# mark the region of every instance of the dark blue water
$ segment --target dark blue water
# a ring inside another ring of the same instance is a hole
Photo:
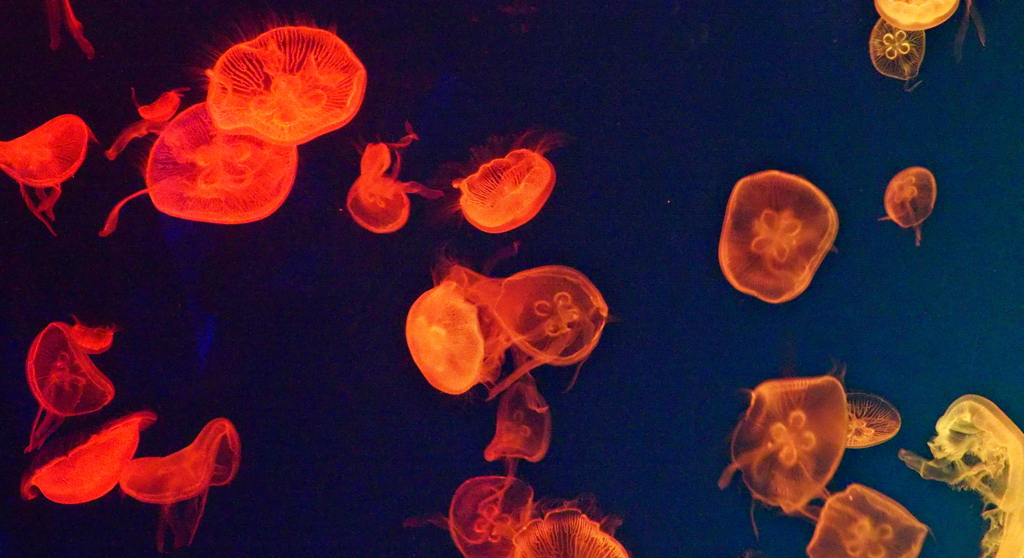
[[[97,421],[148,408],[160,418],[143,436],[138,455],[164,455],[187,445],[206,422],[221,415],[235,422],[243,443],[242,467],[232,485],[214,488],[189,555],[228,557],[364,556],[368,558],[458,557],[447,533],[434,527],[402,528],[404,519],[445,511],[456,487],[469,477],[502,472],[481,456],[493,433],[495,408],[480,391],[456,398],[432,390],[411,361],[403,334],[407,309],[431,284],[430,269],[445,254],[477,266],[516,240],[522,252],[494,270],[498,276],[549,263],[577,267],[602,291],[615,318],[569,393],[570,369],[540,368],[535,376],[553,411],[554,434],[547,458],[518,470],[539,496],[565,498],[592,493],[602,511],[624,519],[616,535],[634,557],[734,557],[753,547],[774,558],[802,556],[814,526],[769,510],[755,510],[760,538],[750,528],[748,492],[738,483],[720,492],[715,481],[729,461],[728,437],[746,403],[742,390],[784,374],[819,375],[843,361],[848,388],[880,394],[901,409],[904,426],[893,442],[846,454],[830,489],[864,483],[900,501],[931,529],[922,557],[975,556],[984,527],[980,499],[919,478],[895,457],[899,447],[926,454],[936,418],[960,394],[981,393],[1024,424],[1022,198],[1024,6],[980,0],[989,43],[982,49],[971,30],[961,65],[953,60],[953,39],[960,16],[928,34],[921,84],[912,94],[871,68],[866,39],[878,16],[867,0],[564,3],[544,0],[462,2],[124,1],[73,1],[98,54],[87,62],[67,36],[61,50],[49,52],[42,1],[4,5],[0,21],[0,139],[15,138],[59,113],[78,113],[106,146],[134,116],[129,87],[148,100],[171,88],[189,86],[188,105],[203,100],[203,72],[219,52],[275,16],[333,25],[366,65],[370,82],[360,114],[345,128],[302,146],[296,187],[281,209],[264,221],[229,228],[161,216],[145,199],[129,203],[112,238],[95,236],[111,206],[140,187],[145,145],[136,144],[112,164],[93,150],[57,205],[56,239],[25,208],[9,179],[0,209],[0,356],[6,370],[0,381],[0,556],[144,556],[153,554],[157,509],[114,494],[78,507],[18,499],[18,482],[30,459],[22,454],[36,407],[24,379],[24,358],[34,336],[49,322],[77,317],[120,326],[113,350],[94,359],[119,390]],[[408,119],[422,138],[404,153],[403,179],[428,181],[444,162],[463,160],[488,137],[541,128],[563,131],[572,141],[550,153],[559,181],[546,207],[527,225],[499,236],[482,233],[417,197],[408,226],[391,236],[372,235],[338,211],[358,171],[357,143],[400,138]],[[770,167],[806,176],[830,197],[841,218],[835,253],[826,257],[808,291],[790,303],[769,305],[735,291],[724,279],[715,256],[726,200],[738,178]],[[938,180],[938,201],[917,248],[911,232],[878,221],[887,180],[911,164],[931,168]]]

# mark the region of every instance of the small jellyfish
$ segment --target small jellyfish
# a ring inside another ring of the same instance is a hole
[[[770,303],[782,303],[796,298],[808,287],[819,265],[832,246],[838,230],[839,221],[835,208],[823,192],[804,178],[774,170],[751,174],[737,182],[728,200],[719,246],[720,266],[727,280],[739,291]]]
[[[120,485],[125,494],[139,501],[161,505],[156,547],[164,553],[165,535],[169,526],[174,538],[173,548],[177,549],[191,544],[204,510],[209,487],[228,484],[234,477],[241,461],[240,440],[235,427],[228,419],[218,418],[209,422],[189,446],[165,457],[144,457],[131,460],[125,468],[120,479]]]
[[[89,140],[96,141],[90,129],[80,117],[68,113],[54,118],[19,138],[0,143],[0,168],[19,184],[23,199],[32,213],[55,235],[52,225],[54,218],[53,209],[61,194],[61,185],[76,173],[84,161]]]
[[[823,507],[811,541],[806,550],[808,558],[915,558],[920,554],[924,539],[928,532],[928,527],[919,521],[902,505],[880,492],[859,484],[850,484],[846,489],[829,497]]]
[[[287,197],[294,183],[298,159],[296,147],[273,145],[251,136],[222,132],[214,126],[204,102],[183,111],[164,128],[150,152],[145,173],[147,188],[125,198],[113,208],[99,236],[108,236],[116,229],[120,210],[127,201],[148,193],[159,211],[177,218],[221,224],[243,224],[263,219],[278,209]]]
[[[496,431],[494,437],[483,453],[487,462],[505,458],[508,465],[508,472],[510,476],[514,471],[516,460],[521,458],[534,463],[538,462],[547,454],[551,436],[551,415],[549,406],[537,389],[535,381],[531,375],[527,374],[502,393],[498,406]]]
[[[740,470],[744,483],[751,492],[754,499],[771,506],[779,507],[788,515],[800,514],[815,519],[808,507],[810,500],[827,496],[825,487],[835,473],[846,446],[847,430],[846,394],[842,384],[833,376],[768,380],[757,386],[750,394],[750,405],[734,432],[731,446],[732,462],[724,471],[719,480],[719,488],[724,489],[730,482],[735,472]]]
[[[869,53],[873,64],[876,70],[883,75],[904,81],[906,91],[913,90],[920,82],[910,85],[910,81],[917,76],[925,54],[925,31],[907,31],[895,28],[883,19],[879,19],[873,28],[869,40]]]
[[[407,125],[407,135],[395,143],[372,143],[366,146],[361,159],[361,174],[348,192],[346,206],[349,213],[360,226],[374,233],[389,233],[401,229],[407,222],[410,210],[409,194],[417,194],[434,200],[443,195],[440,191],[428,188],[416,182],[402,182],[398,180],[401,161],[401,150],[419,138],[412,130],[411,126]],[[395,152],[395,162],[391,163],[391,151]]]
[[[898,456],[906,465],[926,479],[942,481],[957,489],[968,489],[979,493],[986,506],[982,516],[989,521],[989,529],[981,541],[983,558],[1016,558],[1024,555],[1024,434],[993,401],[977,395],[964,395],[953,402],[936,423],[936,435],[928,444],[934,459],[928,460],[907,450],[900,450]]]
[[[100,354],[107,351],[112,346],[114,335],[120,330],[114,325],[108,325],[91,327],[84,324],[78,320],[78,318],[73,316],[75,320],[75,324],[70,327],[68,331],[68,336],[85,354]]]
[[[452,539],[465,558],[509,558],[513,551],[513,538],[532,517],[534,506],[532,488],[524,482],[513,477],[483,476],[469,479],[459,486],[452,499],[447,524]]]
[[[95,55],[95,49],[84,36],[84,25],[75,17],[70,4],[70,0],[44,0],[48,22],[51,50],[57,50],[62,42],[60,32],[61,20],[63,16],[63,22],[83,53],[91,60]]]
[[[344,126],[355,116],[362,102],[367,80],[366,70],[348,45],[331,32],[304,26],[286,26],[270,30],[250,41],[234,45],[222,54],[207,75],[210,80],[207,101],[213,121],[218,128],[236,134],[249,134],[271,143],[281,145],[298,145]]]
[[[614,529],[621,523],[614,518],[600,522],[594,520],[570,503],[546,513],[543,519],[535,519],[528,523],[514,536],[513,543],[516,549],[511,558],[629,558],[629,554],[619,541],[614,538]]]
[[[110,402],[115,394],[113,383],[93,364],[86,351],[74,339],[73,328],[61,322],[52,322],[38,334],[30,347],[26,361],[26,374],[29,387],[40,406],[33,424],[29,444],[25,450],[26,454],[39,448],[67,417],[90,413],[98,410]]]
[[[177,112],[180,106],[181,96],[190,88],[180,88],[165,92],[153,103],[146,105],[139,105],[134,88],[131,88],[132,100],[135,105],[142,120],[136,122],[130,125],[121,132],[108,150],[104,153],[107,158],[112,161],[122,152],[129,142],[134,139],[143,137],[151,133],[159,133]]]
[[[528,133],[514,140],[511,149],[503,148],[501,138],[494,138],[487,146],[473,150],[472,173],[453,181],[452,186],[460,191],[459,206],[467,221],[480,230],[490,233],[502,233],[518,227],[530,221],[546,203],[554,187],[556,178],[554,166],[543,154],[561,144],[561,137],[556,134],[541,135]]]
[[[920,31],[929,29],[937,26],[949,19],[956,10],[959,4],[959,0],[873,0],[877,13],[893,27],[907,31]]]
[[[156,419],[156,415],[148,411],[141,411],[110,422],[101,427],[99,431],[86,437],[79,436],[53,442],[37,455],[23,477],[21,485],[21,495],[23,499],[30,500],[41,494],[51,501],[62,504],[78,504],[98,499],[112,490],[118,483],[125,467],[133,457],[139,442],[139,431],[149,427]]]
[[[848,435],[846,443],[846,447],[850,449],[857,449],[866,448],[881,444],[895,436],[901,425],[901,418],[896,408],[886,400],[874,394],[851,392],[847,394],[848,420]]]
[[[903,228],[913,228],[915,232],[915,242],[918,247],[921,241],[921,225],[930,215],[934,208],[936,197],[936,182],[934,176],[929,170],[922,167],[911,167],[901,171],[894,176],[889,183],[884,196],[884,203],[887,215],[879,220],[892,220]]]

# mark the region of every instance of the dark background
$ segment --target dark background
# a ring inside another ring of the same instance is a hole
[[[904,427],[893,442],[846,454],[830,489],[860,481],[895,498],[932,529],[922,557],[975,556],[984,526],[981,499],[920,478],[895,457],[901,446],[924,454],[937,417],[965,392],[988,396],[1016,421],[1024,422],[1022,366],[1022,101],[1024,7],[1013,1],[980,0],[989,43],[982,49],[972,28],[961,65],[953,61],[953,39],[961,13],[928,35],[921,85],[910,94],[871,68],[866,39],[877,17],[869,0],[797,0],[401,2],[73,0],[98,57],[88,62],[66,34],[61,49],[50,52],[42,1],[6,2],[0,9],[0,138],[12,140],[60,113],[76,113],[90,125],[104,148],[136,117],[128,88],[148,102],[167,89],[189,86],[186,105],[204,99],[203,72],[228,45],[256,35],[274,20],[332,24],[368,68],[369,84],[360,113],[347,127],[301,146],[295,189],[279,211],[258,223],[223,227],[162,216],[145,198],[126,205],[118,232],[106,240],[95,235],[113,204],[144,186],[140,173],[148,142],[136,142],[112,164],[93,148],[56,207],[56,239],[25,209],[14,182],[3,177],[0,216],[0,556],[142,556],[153,554],[158,509],[115,494],[76,507],[19,498],[17,485],[30,459],[22,453],[37,406],[25,382],[23,362],[32,339],[48,322],[72,318],[120,326],[113,349],[93,359],[116,385],[117,397],[96,416],[67,420],[61,432],[147,408],[160,418],[142,437],[138,455],[164,455],[188,445],[206,422],[221,415],[235,422],[243,443],[242,467],[232,485],[212,489],[196,539],[185,555],[229,557],[305,556],[458,557],[447,532],[432,527],[402,528],[404,519],[445,511],[456,487],[469,477],[502,472],[481,456],[493,433],[496,405],[479,389],[457,398],[430,388],[408,355],[403,332],[407,309],[431,284],[430,270],[445,255],[475,266],[518,239],[522,252],[494,270],[501,276],[548,263],[577,267],[602,291],[615,318],[569,393],[571,369],[541,368],[534,374],[553,411],[554,434],[547,458],[518,470],[540,497],[569,498],[592,493],[602,511],[624,519],[616,536],[635,557],[734,557],[753,547],[773,558],[801,556],[814,526],[769,510],[755,510],[761,540],[750,529],[748,492],[738,483],[720,492],[715,482],[727,463],[729,433],[746,404],[743,389],[785,374],[817,375],[845,362],[848,388],[879,393],[901,409]],[[545,208],[528,225],[498,236],[476,231],[440,203],[415,198],[409,225],[392,235],[373,235],[338,211],[358,171],[358,144],[399,138],[408,119],[422,138],[405,151],[403,179],[429,181],[444,162],[461,161],[489,137],[540,128],[563,131],[572,141],[550,154],[559,182]],[[723,277],[715,257],[723,212],[732,186],[741,176],[770,167],[806,176],[831,198],[841,217],[836,246],[803,296],[782,305],[769,305],[734,290]],[[881,222],[883,190],[893,174],[910,165],[928,166],[938,179],[938,203],[916,248],[912,232]]]

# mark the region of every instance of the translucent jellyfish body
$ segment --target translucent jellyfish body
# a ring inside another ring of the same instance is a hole
[[[447,524],[453,541],[465,558],[507,558],[513,554],[513,538],[532,517],[534,507],[532,487],[515,477],[483,476],[467,480],[457,489],[452,499]]]
[[[893,221],[903,228],[912,228],[915,232],[915,242],[919,247],[921,240],[921,225],[930,215],[934,208],[937,191],[935,177],[929,170],[922,167],[911,167],[901,171],[890,180],[884,196],[884,203],[887,215],[886,219]]]
[[[895,28],[911,31],[919,31],[929,29],[937,26],[949,19],[959,6],[959,0],[874,0],[875,8],[879,15]]]
[[[906,90],[913,89],[916,85],[910,86],[908,82],[917,76],[924,59],[925,49],[925,31],[911,31],[895,28],[884,19],[879,19],[873,28],[869,40],[869,54],[876,70],[883,75],[904,81]]]
[[[109,149],[103,153],[110,160],[114,160],[124,149],[131,140],[143,137],[151,133],[160,133],[179,109],[182,95],[189,88],[180,88],[165,92],[155,101],[147,105],[139,105],[133,87],[132,92],[132,100],[136,107],[141,119],[125,128],[117,137]]]
[[[628,552],[614,537],[614,527],[618,525],[618,521],[599,523],[571,505],[567,505],[546,513],[543,519],[535,519],[527,524],[518,532],[513,540],[515,548],[512,558],[629,558]]]
[[[827,499],[819,517],[812,540],[807,547],[808,558],[917,558],[929,529],[896,501],[877,491],[859,484],[851,484],[843,491],[833,494]]]
[[[527,374],[501,394],[498,407],[496,433],[484,452],[486,461],[523,459],[536,463],[545,456],[550,444],[551,432],[551,414],[549,406],[537,389],[536,384],[531,375]]]
[[[893,405],[884,399],[874,394],[851,392],[847,393],[848,421],[849,426],[846,447],[850,449],[858,449],[870,447],[883,443],[894,437],[901,427],[901,418],[899,413]]]

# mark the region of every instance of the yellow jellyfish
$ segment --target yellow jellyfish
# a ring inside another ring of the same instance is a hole
[[[894,437],[901,427],[901,418],[895,407],[883,398],[873,394],[854,392],[847,393],[848,419],[849,426],[846,447],[850,449],[858,449],[870,447],[883,443]]]
[[[895,28],[910,31],[919,31],[929,29],[937,26],[949,19],[956,10],[959,4],[959,0],[874,0],[875,8],[879,15]]]
[[[916,558],[920,552],[929,528],[914,517],[905,507],[889,497],[875,490],[859,484],[851,484],[843,491],[833,494],[827,499],[821,512],[811,541],[806,550],[809,558]]]
[[[915,88],[920,82],[910,85],[910,81],[917,76],[925,54],[925,31],[909,31],[895,28],[884,19],[879,19],[872,30],[869,40],[869,53],[873,64],[877,71],[883,75],[904,81],[904,88],[909,91]]]
[[[959,489],[968,489],[979,493],[986,506],[982,516],[989,521],[989,529],[981,541],[982,558],[1019,558],[1024,555],[1024,434],[993,401],[977,395],[964,395],[953,402],[936,423],[936,436],[927,443],[934,459],[928,460],[907,450],[900,450],[899,457],[910,468],[926,479],[939,480]]]

